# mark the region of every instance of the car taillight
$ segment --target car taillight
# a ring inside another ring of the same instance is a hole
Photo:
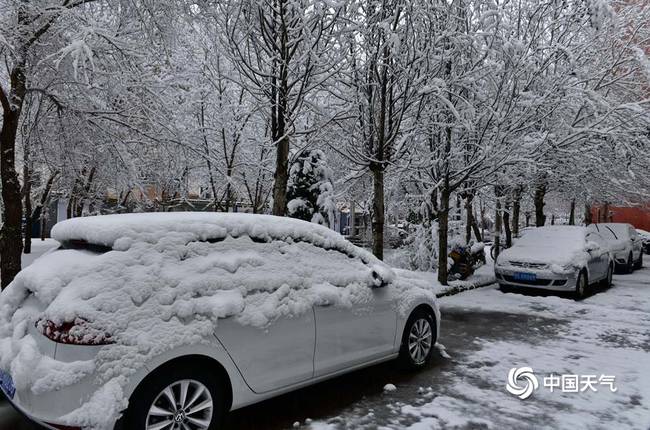
[[[75,318],[75,320],[70,322],[65,322],[58,324],[50,320],[42,319],[36,322],[37,329],[45,336],[51,340],[58,343],[76,345],[105,345],[114,343],[110,335],[91,326],[87,320],[80,318]]]

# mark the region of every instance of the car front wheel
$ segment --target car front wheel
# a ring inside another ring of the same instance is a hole
[[[576,283],[575,296],[575,300],[580,300],[584,299],[587,293],[588,285],[588,280],[587,275],[585,270],[582,270],[579,275]]]
[[[628,257],[627,263],[625,269],[625,273],[629,274],[634,272],[634,265],[633,256],[631,252]]]
[[[431,314],[422,309],[417,309],[409,318],[405,327],[402,340],[399,357],[400,362],[408,369],[418,369],[424,367],[430,360],[436,340],[435,320]]]
[[[609,288],[612,286],[613,272],[613,266],[611,263],[608,267],[607,275],[606,276],[601,282],[601,287],[605,288]]]
[[[221,383],[217,375],[183,365],[176,367],[169,367],[150,376],[135,392],[124,418],[124,429],[143,430],[216,430],[224,414],[224,402],[220,392]]]
[[[641,269],[643,266],[643,250],[640,254],[638,259],[635,264],[635,269]]]

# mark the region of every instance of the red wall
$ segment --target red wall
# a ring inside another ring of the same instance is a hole
[[[592,212],[593,222],[618,222],[631,224],[636,228],[642,229],[646,231],[650,231],[650,206],[642,207],[620,207],[608,206],[608,217],[605,219],[605,206],[594,206],[591,210]]]

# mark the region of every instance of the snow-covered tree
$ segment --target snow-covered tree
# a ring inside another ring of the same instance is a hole
[[[332,172],[327,163],[327,158],[321,150],[308,149],[294,155],[289,174],[287,197],[288,201],[288,216],[328,226],[334,228],[336,210],[333,191]]]

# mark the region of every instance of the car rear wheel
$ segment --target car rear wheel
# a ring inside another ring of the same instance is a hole
[[[124,429],[135,430],[216,430],[224,415],[225,404],[221,391],[222,385],[218,375],[185,365],[180,365],[176,367],[168,367],[148,377],[133,395],[124,419]]]
[[[399,359],[403,366],[408,369],[418,369],[424,367],[430,360],[436,340],[435,320],[432,314],[422,309],[417,309],[409,318],[405,326],[399,355]]]
[[[582,270],[579,275],[576,283],[576,287],[574,295],[576,300],[580,300],[584,299],[587,293],[588,287],[588,279],[586,271]]]
[[[641,252],[638,259],[635,264],[635,269],[641,269],[643,266],[643,252]]]

